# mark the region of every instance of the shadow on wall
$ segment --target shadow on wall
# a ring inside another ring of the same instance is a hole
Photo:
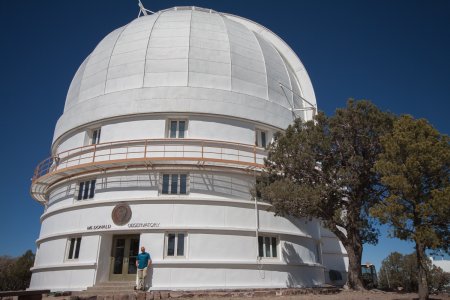
[[[154,268],[152,265],[147,271],[147,276],[144,283],[145,289],[147,291],[149,291],[152,286],[153,282],[153,278]],[[137,286],[137,281],[136,284]]]
[[[190,173],[191,180],[190,187],[190,192],[193,193],[207,194],[215,196],[230,197],[230,195],[236,197],[246,199],[251,199],[250,191],[251,187],[251,183],[249,179],[244,177],[240,177],[236,178],[236,175],[232,176],[222,174]]]
[[[282,249],[282,256],[284,260],[285,260],[287,264],[293,264],[304,263],[304,261],[297,251],[295,249],[292,244],[288,243],[284,243],[284,245]]]
[[[323,269],[318,267],[312,266],[300,266],[298,265],[306,262],[299,254],[295,249],[293,245],[289,243],[285,243],[282,252],[283,258],[287,264],[291,265],[292,269],[288,271],[286,282],[286,287],[309,287],[321,285],[323,284]]]

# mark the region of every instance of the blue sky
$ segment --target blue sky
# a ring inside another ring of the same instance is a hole
[[[449,113],[450,103],[450,1],[374,0],[255,1],[231,1],[227,0],[203,1],[181,1],[143,0],[144,6],[154,11],[178,5],[194,5],[243,16],[266,26],[285,40],[298,55],[309,72],[316,93],[319,109],[331,115],[336,108],[344,106],[347,98],[370,99],[381,108],[399,114],[407,113],[419,118],[426,118],[443,133],[450,133]],[[105,35],[135,18],[138,12],[137,0],[24,1],[4,0],[0,2],[1,57],[0,80],[0,128],[3,141],[0,148],[2,161],[0,208],[0,255],[18,256],[28,249],[35,251],[35,241],[39,235],[41,206],[29,196],[30,179],[36,164],[49,155],[54,126],[62,112],[68,87],[79,65]],[[392,251],[407,253],[413,252],[413,244],[386,238],[386,227],[381,227],[382,235],[379,245],[365,247],[363,262],[370,261],[379,267],[381,260]]]

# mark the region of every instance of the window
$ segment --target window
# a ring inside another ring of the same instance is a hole
[[[167,257],[184,257],[185,255],[186,234],[184,233],[169,233],[167,234],[166,235],[166,240],[165,244],[166,248],[165,255]]]
[[[267,145],[267,132],[259,129],[256,129],[255,132],[256,133],[255,140],[255,144],[256,146],[265,148]]]
[[[68,239],[67,254],[67,259],[70,260],[74,259],[78,259],[79,257],[81,242],[81,237],[77,237],[79,238],[70,238]]]
[[[168,135],[169,138],[185,138],[186,134],[187,126],[187,121],[185,120],[170,120],[169,122]]]
[[[101,128],[97,128],[98,129],[94,129],[92,132],[91,145],[98,144],[100,143]]]
[[[276,237],[262,236],[258,236],[258,249],[259,257],[264,258],[276,258],[277,256],[277,239]]]
[[[95,193],[95,191],[96,179],[93,179],[93,180],[81,182],[79,183],[77,199],[78,200],[90,199],[94,197]]]
[[[188,178],[187,174],[163,174],[162,177],[162,184],[161,193],[164,194],[187,194],[187,182],[188,182],[187,178]]]

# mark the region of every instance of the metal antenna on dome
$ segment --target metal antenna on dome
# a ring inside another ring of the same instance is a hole
[[[287,101],[291,107],[291,111],[293,115],[294,120],[299,115],[296,113],[303,111],[312,111],[313,118],[317,113],[317,108],[315,105],[308,101],[300,95],[295,92],[290,88],[280,82],[278,82],[280,87],[282,90]],[[309,106],[310,107],[296,108],[295,109],[295,104],[294,97],[295,97],[299,98],[302,102],[306,102]],[[286,92],[286,90],[287,90],[293,94],[292,104],[289,100],[289,98]]]
[[[142,15],[146,16],[147,14],[148,16],[148,13],[154,14],[155,12],[149,10],[144,7],[141,1],[142,0],[138,0],[138,5],[140,9],[138,14],[138,18]]]

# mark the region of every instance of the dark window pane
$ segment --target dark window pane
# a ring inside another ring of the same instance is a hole
[[[277,257],[277,239],[274,237],[272,237],[272,257]]]
[[[271,257],[270,248],[270,238],[268,237],[264,237],[265,251],[265,257]]]
[[[167,256],[174,256],[175,244],[175,234],[168,234],[168,241],[167,252]]]
[[[168,194],[169,192],[169,176],[170,175],[167,174],[163,175],[162,192],[162,194]]]
[[[95,189],[96,181],[95,179],[91,181],[90,191],[89,196],[89,198],[93,198],[95,193]]]
[[[176,138],[177,126],[177,121],[171,121],[170,128],[170,133],[169,137],[172,138]]]
[[[129,258],[128,269],[128,274],[136,274],[137,270],[136,265],[137,256],[139,253],[139,239],[131,239],[130,242]]]
[[[178,138],[184,138],[185,134],[185,121],[179,121],[179,127]]]
[[[266,133],[262,131],[261,134],[261,147],[266,147]]]
[[[76,260],[79,256],[81,242],[81,238],[77,238],[76,241],[76,245],[74,257]]]
[[[171,177],[172,175],[171,184],[171,194],[177,194],[178,188],[178,174],[172,174]]]
[[[185,174],[180,174],[180,194],[186,194],[187,192],[187,175]]]
[[[259,257],[264,257],[263,246],[263,238],[264,237],[258,236],[258,247]]]
[[[92,140],[91,144],[96,144],[97,136],[97,130],[94,130],[93,133]]]
[[[99,144],[100,142],[101,129],[100,127],[97,131],[97,135],[96,144]]]
[[[116,239],[115,249],[114,254],[114,274],[122,274],[123,263],[123,259],[125,251],[125,239]]]
[[[184,256],[184,235],[183,233],[179,233],[178,236],[177,252],[177,256]]]
[[[70,246],[69,251],[68,258],[71,259],[73,258],[74,247],[75,245],[74,246],[75,242],[75,238],[71,238],[70,242]]]
[[[81,200],[82,198],[83,190],[84,186],[84,182],[80,182],[79,187],[78,195],[77,200]]]
[[[88,197],[89,190],[89,186],[90,182],[88,181],[87,181],[83,184],[85,185],[83,193],[83,199],[87,199]]]

